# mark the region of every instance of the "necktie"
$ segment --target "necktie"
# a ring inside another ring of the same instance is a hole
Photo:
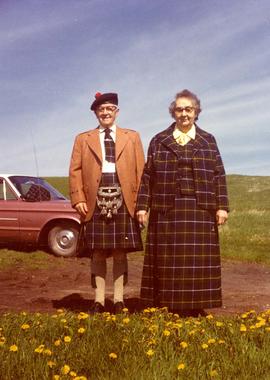
[[[110,134],[111,133],[111,129],[107,128],[105,130],[104,147],[105,145],[105,159],[106,161],[114,163],[115,161],[115,144]]]

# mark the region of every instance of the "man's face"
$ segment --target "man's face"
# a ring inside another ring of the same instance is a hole
[[[96,116],[99,122],[100,126],[104,128],[108,128],[112,126],[113,125],[118,114],[119,110],[117,106],[111,103],[104,103],[97,107],[96,111],[95,109]]]

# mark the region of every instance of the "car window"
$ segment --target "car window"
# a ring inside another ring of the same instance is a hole
[[[34,185],[38,185],[40,190],[38,191],[42,191],[42,188],[44,188],[44,193],[46,192],[50,194],[50,197],[40,197],[40,200],[65,200],[66,198],[52,186],[47,182],[43,179],[38,177],[22,176],[10,176],[9,178],[10,180],[21,194],[23,198],[27,198],[27,193],[32,192],[31,190],[31,186]]]
[[[9,185],[4,179],[0,178],[0,200],[13,200],[17,199],[16,195],[14,194]]]

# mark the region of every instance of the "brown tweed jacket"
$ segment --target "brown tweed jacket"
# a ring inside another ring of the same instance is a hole
[[[88,212],[85,221],[90,220],[93,214],[96,202],[96,197],[102,173],[102,154],[99,136],[99,131],[97,128],[80,134],[76,137],[71,158],[69,174],[69,185],[71,202],[73,207],[80,202],[87,202]],[[144,165],[144,154],[142,145],[139,134],[135,131],[117,127],[116,132],[115,153],[116,169],[122,190],[124,200],[129,212],[131,216],[134,216],[136,200]]]
[[[170,127],[158,134],[151,140],[148,152],[148,156],[141,182],[136,209],[139,210],[147,210],[150,208],[157,211],[164,212],[169,208],[173,208],[176,191],[176,183],[178,168],[178,158],[175,141],[173,137],[173,133],[175,122]],[[221,209],[228,211],[228,201],[225,172],[220,154],[214,137],[210,134],[196,126],[196,137],[194,142],[193,161],[192,159],[195,187],[195,192],[198,206],[204,209],[215,210]]]

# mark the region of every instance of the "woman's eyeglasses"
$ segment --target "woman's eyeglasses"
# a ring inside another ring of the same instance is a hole
[[[181,113],[185,111],[187,113],[192,113],[195,109],[194,107],[188,106],[186,107],[177,107],[175,108],[175,112],[180,113]]]

